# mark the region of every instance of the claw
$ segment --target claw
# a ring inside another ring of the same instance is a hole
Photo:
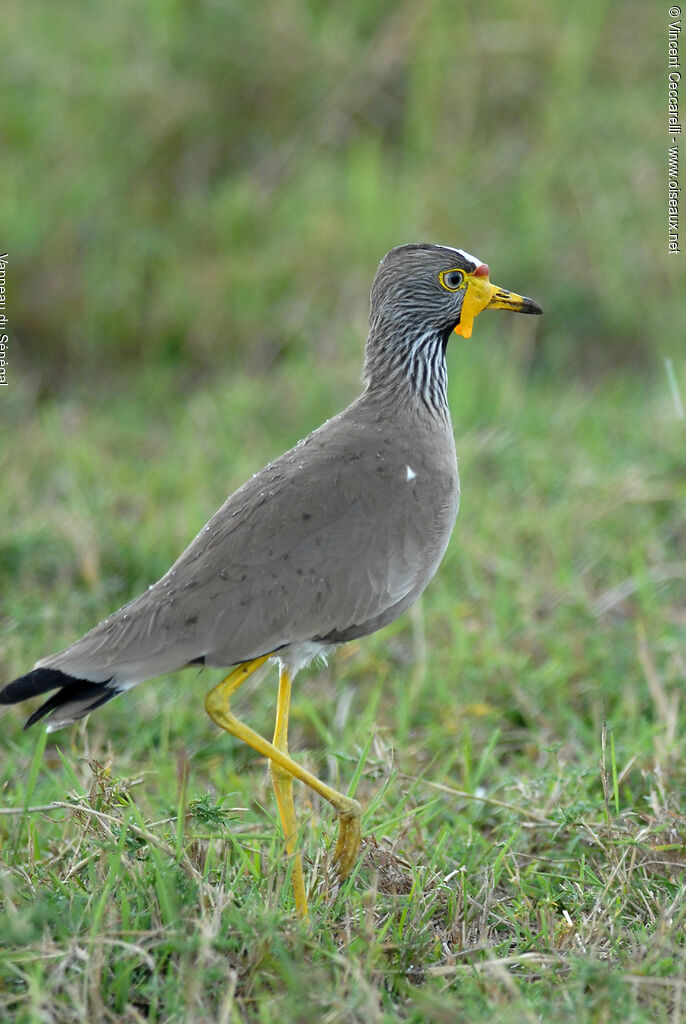
[[[333,867],[339,881],[343,881],[350,873],[358,855],[361,843],[361,805],[355,800],[350,799],[350,803],[347,809],[340,814],[338,836],[333,856]]]

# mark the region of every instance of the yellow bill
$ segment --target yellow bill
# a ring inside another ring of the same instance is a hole
[[[463,302],[460,320],[454,332],[466,338],[471,337],[474,320],[483,309],[504,309],[527,314],[542,314],[542,309],[534,300],[492,285],[484,271],[487,265],[482,265],[472,274],[467,275],[466,293]]]

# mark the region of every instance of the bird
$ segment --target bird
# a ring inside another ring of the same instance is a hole
[[[490,284],[489,266],[463,249],[428,242],[396,246],[380,262],[371,288],[369,325],[359,397],[232,493],[162,578],[62,651],[40,659],[29,672],[2,687],[0,705],[53,693],[27,720],[25,729],[46,717],[49,731],[71,724],[143,681],[193,665],[231,670],[205,697],[205,708],[213,722],[268,759],[291,872],[295,909],[300,918],[308,921],[309,909],[297,834],[292,779],[298,779],[330,803],[338,815],[338,834],[332,862],[339,880],[348,877],[361,849],[361,803],[317,778],[289,755],[288,724],[292,682],[299,670],[342,644],[373,633],[402,615],[424,591],[443,558],[457,516],[460,490],[455,445],[447,397],[446,349],[454,333],[469,339],[475,318],[485,309],[541,314],[536,301]],[[268,660],[279,667],[276,722],[271,742],[250,728],[230,708],[231,698],[248,677]]]

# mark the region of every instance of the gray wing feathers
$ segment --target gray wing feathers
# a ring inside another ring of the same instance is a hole
[[[228,666],[300,641],[331,635],[345,636],[354,626],[360,636],[394,617],[425,587],[442,557],[457,511],[457,478],[454,457],[443,467],[425,466],[415,450],[411,456],[386,440],[390,425],[358,425],[352,408],[326,424],[234,492],[160,581],[108,618],[65,651],[39,661],[38,667],[53,667],[82,678],[123,687],[181,667],[200,657],[209,665]],[[407,457],[412,457],[416,479],[404,486]]]

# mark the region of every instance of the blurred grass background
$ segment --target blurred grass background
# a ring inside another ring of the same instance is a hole
[[[297,795],[315,927],[304,937],[292,923],[283,854],[264,765],[205,721],[199,701],[216,676],[186,673],[142,687],[69,732],[22,735],[19,709],[3,715],[0,745],[0,1007],[12,1020],[440,1021],[585,1021],[681,1019],[684,1003],[684,577],[685,431],[664,370],[671,358],[677,387],[686,393],[686,291],[681,259],[666,255],[666,10],[637,2],[491,4],[275,2],[9,3],[3,10],[0,227],[7,268],[11,387],[0,389],[3,528],[0,532],[0,677],[4,682],[61,646],[159,577],[231,489],[357,394],[371,280],[379,259],[393,245],[423,239],[462,246],[490,263],[492,281],[540,300],[545,317],[482,316],[469,343],[456,338],[449,352],[450,396],[464,489],[460,518],[444,565],[418,610],[375,637],[339,650],[331,666],[299,676],[292,711],[292,747],[307,766],[344,789],[360,763],[368,845],[357,875],[338,898],[317,887],[333,817],[301,790]],[[272,729],[274,681],[269,678],[240,697],[247,720],[266,734]],[[70,807],[22,815],[21,808],[66,800]]]
[[[181,374],[245,369],[260,373],[295,352],[313,358],[357,359],[370,277],[384,251],[410,239],[461,244],[491,262],[495,280],[536,291],[547,310],[535,357],[541,364],[575,373],[653,358],[678,339],[686,298],[671,288],[671,310],[663,309],[674,278],[665,243],[662,50],[655,9],[639,2],[528,3],[520,12],[500,1],[483,10],[451,2],[327,4],[298,0],[269,0],[261,4],[123,0],[119,3],[9,4],[5,19],[4,100],[0,126],[6,142],[0,220],[12,261],[12,297],[17,359],[42,387],[70,386],[76,377],[97,384],[133,365],[172,364]]]

